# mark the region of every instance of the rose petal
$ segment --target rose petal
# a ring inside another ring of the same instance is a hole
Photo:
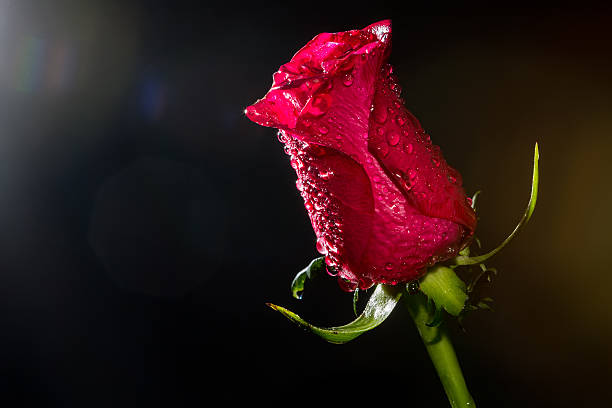
[[[368,238],[371,234],[374,204],[370,182],[362,167],[348,156],[333,149],[300,141],[280,130],[280,139],[285,142],[286,150],[291,156],[291,163],[298,176],[297,186],[302,196],[317,238],[316,248],[322,255],[326,255],[326,262],[333,274],[356,283],[358,278],[354,271],[359,270],[361,266],[354,262],[361,259],[368,243]]]
[[[273,86],[265,97],[246,109],[246,115],[256,123],[288,131],[300,140],[334,148],[361,162],[368,156],[367,145],[368,120],[376,77],[383,60],[388,57],[390,37],[390,21],[382,21],[364,29],[331,34],[325,33],[318,35],[297,53],[289,63],[283,65],[274,76]]]
[[[400,98],[399,86],[390,66],[383,66],[377,80],[375,93],[373,99],[373,113],[370,118],[369,135],[369,146],[371,152],[381,164],[389,176],[414,205],[418,208],[420,213],[432,217],[442,218],[464,225],[469,231],[474,231],[476,224],[476,215],[466,199],[466,195],[462,187],[462,180],[458,172],[447,164],[440,151],[439,147],[432,144],[430,138],[413,115],[406,109]]]

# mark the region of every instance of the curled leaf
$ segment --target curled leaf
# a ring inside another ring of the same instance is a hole
[[[339,344],[343,344],[376,327],[380,324],[388,317],[395,307],[401,296],[402,292],[395,287],[379,284],[376,288],[369,300],[364,310],[359,317],[349,324],[341,326],[325,328],[318,327],[307,322],[298,315],[283,307],[268,303],[267,305],[273,309],[281,313],[286,317],[299,325],[308,329],[330,343]]]
[[[293,297],[297,299],[301,299],[305,284],[306,279],[311,279],[322,270],[325,268],[324,257],[320,257],[315,259],[305,268],[298,273],[293,280],[291,284],[291,289]]]

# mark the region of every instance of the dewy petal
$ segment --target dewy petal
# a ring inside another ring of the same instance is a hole
[[[360,165],[345,154],[333,149],[300,141],[281,130],[278,137],[285,143],[287,153],[291,155],[291,164],[298,176],[297,186],[304,200],[307,211],[317,238],[316,249],[325,256],[329,272],[352,282],[357,282],[359,278],[354,271],[360,270],[360,265],[354,263],[362,258],[367,246],[373,223],[374,209],[374,202],[368,176]]]
[[[376,158],[389,176],[421,214],[431,217],[442,218],[463,225],[471,236],[476,226],[476,216],[468,201],[462,186],[462,180],[460,174],[446,163],[438,146],[432,144],[430,136],[425,132],[418,121],[405,107],[400,97],[400,88],[389,64],[382,67],[377,79],[369,128],[369,150]]]
[[[360,30],[318,35],[275,73],[272,87],[265,97],[246,109],[247,116],[256,123],[280,129],[279,136],[298,176],[297,183],[317,237],[317,250],[325,255],[331,273],[337,273],[345,289],[366,288],[375,283],[405,282],[422,276],[426,267],[455,255],[470,238],[476,225],[476,219],[462,189],[460,175],[445,162],[438,148],[432,144],[416,118],[407,111],[399,96],[399,87],[386,62],[390,52],[391,21],[383,21]]]
[[[377,74],[383,61],[388,57],[390,40],[390,21],[383,21],[362,29],[336,33],[324,33],[317,36],[295,54],[291,61],[285,64],[275,73],[272,87],[265,97],[246,109],[246,115],[256,123],[288,131],[298,139],[310,143],[315,143],[337,149],[350,156],[363,161],[368,154],[367,145],[368,119]],[[337,143],[342,140],[342,147]]]

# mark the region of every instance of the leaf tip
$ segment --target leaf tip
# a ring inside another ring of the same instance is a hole
[[[280,313],[287,318],[297,324],[306,327],[311,327],[311,325],[300,318],[300,316],[281,306],[276,305],[271,303],[266,303],[267,306]]]
[[[276,305],[269,302],[266,302],[265,305],[271,308],[276,311],[279,311],[279,306]]]

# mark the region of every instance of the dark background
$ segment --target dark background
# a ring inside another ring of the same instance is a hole
[[[540,142],[541,196],[531,224],[491,264],[501,271],[487,290],[495,300],[495,313],[479,312],[467,317],[465,334],[449,323],[469,387],[479,407],[550,407],[605,406],[612,398],[610,383],[612,327],[609,266],[612,195],[612,57],[612,19],[607,9],[484,9],[482,5],[403,3],[403,7],[343,4],[335,11],[324,4],[229,4],[225,7],[173,5],[169,2],[78,1],[34,2],[0,0],[0,398],[10,406],[104,407],[113,406],[198,406],[237,403],[287,405],[303,401],[322,405],[355,404],[448,406],[440,384],[406,312],[399,307],[382,326],[344,346],[331,345],[296,327],[264,305],[268,301],[287,306],[318,325],[337,325],[352,319],[351,295],[340,291],[332,277],[310,282],[302,302],[290,298],[289,285],[295,273],[316,256],[314,235],[294,184],[295,176],[273,130],[257,126],[244,118],[243,109],[268,91],[272,73],[318,32],[359,28],[388,17],[394,23],[392,59],[409,109],[419,118],[452,165],[462,173],[468,194],[480,189],[478,236],[487,248],[495,247],[514,227],[528,200],[534,142]]]

